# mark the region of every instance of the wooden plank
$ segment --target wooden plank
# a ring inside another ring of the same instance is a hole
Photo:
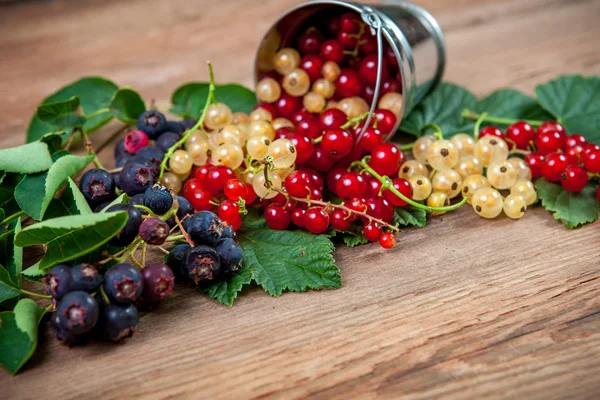
[[[39,351],[30,363],[16,378],[0,371],[0,383],[9,398],[75,398],[79,397],[128,398],[204,397],[219,398],[301,398],[396,397],[411,398],[597,398],[600,394],[600,314],[599,227],[597,223],[569,232],[540,208],[529,210],[521,221],[479,219],[470,208],[431,219],[426,229],[407,229],[394,250],[384,252],[376,244],[355,249],[339,248],[335,255],[343,274],[343,289],[271,297],[258,290],[246,290],[233,308],[220,306],[183,284],[157,311],[143,316],[137,335],[122,346],[96,342],[68,349],[54,341],[47,329]],[[0,71],[7,75],[0,89],[0,117],[9,123],[0,128],[0,147],[18,143],[32,109],[49,91],[81,75],[100,74],[130,86],[166,105],[172,90],[181,82],[206,79],[204,60],[213,60],[219,81],[238,81],[250,85],[253,51],[262,33],[279,13],[298,1],[284,0],[210,2],[206,1],[83,1],[76,3],[62,1],[30,2],[0,8],[0,52]],[[447,79],[465,85],[480,96],[502,86],[513,86],[532,94],[534,85],[562,73],[600,74],[598,1],[519,1],[431,0],[419,2],[434,12],[444,28],[449,51]],[[101,159],[110,164],[112,149],[102,151]],[[64,43],[58,52],[53,44]]]

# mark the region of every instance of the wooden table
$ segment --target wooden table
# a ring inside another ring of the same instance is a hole
[[[339,248],[335,255],[343,274],[343,289],[271,297],[260,290],[245,290],[232,309],[221,305],[183,285],[157,312],[144,315],[136,336],[123,345],[96,343],[69,349],[53,340],[47,330],[36,356],[16,378],[0,371],[0,397],[9,399],[66,398],[295,398],[299,397],[508,398],[598,398],[600,394],[600,228],[598,222],[570,232],[539,207],[529,211],[522,220],[483,220],[467,208],[431,220],[425,229],[407,229],[394,251],[384,251],[376,244],[355,249]],[[171,0],[25,1],[0,6],[0,148],[20,144],[36,104],[49,93],[82,75],[102,75],[140,91],[144,97],[166,105],[174,88],[184,82],[207,79],[206,60],[213,61],[218,82],[233,81],[251,85],[254,49],[270,22],[298,0]],[[508,85],[532,94],[535,85],[563,73],[600,74],[600,2],[591,0],[421,0],[440,22],[446,35],[449,58],[445,79],[467,86],[479,96]],[[114,123],[93,136],[97,147],[107,140],[115,129]],[[102,158],[109,160],[111,152],[107,147]]]

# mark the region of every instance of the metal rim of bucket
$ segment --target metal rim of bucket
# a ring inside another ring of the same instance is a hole
[[[402,106],[400,114],[396,116],[396,123],[392,131],[386,138],[386,142],[392,139],[401,123],[407,109],[407,105],[412,104],[412,99],[416,85],[415,66],[411,47],[406,37],[395,23],[387,15],[370,5],[353,3],[340,0],[311,0],[292,7],[279,16],[277,20],[271,24],[261,41],[261,45],[269,33],[273,31],[284,18],[298,10],[320,4],[324,5],[344,7],[362,16],[366,12],[374,13],[384,22],[381,28],[381,33],[393,51],[397,60],[402,84]],[[402,6],[411,11],[421,24],[428,28],[436,45],[438,56],[436,71],[430,91],[441,81],[445,64],[445,46],[441,29],[439,25],[432,15],[421,7],[409,2],[402,1]],[[260,52],[257,51],[254,64],[255,86],[264,73],[259,70],[259,62]],[[391,0],[383,0],[381,5],[397,5],[397,1]],[[378,75],[377,87],[382,81]],[[373,27],[365,21],[368,27]],[[379,100],[373,99],[374,104]]]

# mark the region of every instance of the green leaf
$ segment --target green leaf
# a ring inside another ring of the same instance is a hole
[[[68,135],[69,132],[65,131],[61,131],[57,132],[54,132],[46,134],[40,139],[40,141],[47,144],[50,154],[54,154],[62,149],[62,138],[64,135]]]
[[[129,88],[124,88],[117,91],[111,101],[109,107],[113,115],[123,121],[129,124],[135,124],[141,114],[147,110],[144,102],[138,93]]]
[[[0,264],[0,303],[4,301],[18,296],[21,294],[16,285],[10,278],[10,273]]]
[[[78,114],[79,103],[79,97],[75,96],[67,100],[41,104],[38,107],[36,113],[37,117],[44,123],[60,128],[67,128],[82,127],[88,119]]]
[[[343,231],[341,236],[346,246],[351,247],[356,247],[356,246],[365,244],[369,243],[369,242],[366,237],[362,232],[357,232]]]
[[[453,84],[444,82],[442,83],[418,105],[414,108],[407,118],[403,119],[399,129],[404,132],[411,134],[418,137],[425,133],[429,133],[433,132],[429,129],[425,132],[425,127],[432,124],[438,125],[441,129],[445,137],[449,137],[455,134],[467,132],[473,130],[474,122],[463,118],[461,114],[464,109],[474,109],[476,105],[476,97],[465,88]]]
[[[0,150],[0,170],[10,172],[26,174],[39,172],[47,170],[52,164],[52,159],[48,150],[47,144],[42,142],[35,142],[16,147]]]
[[[273,296],[280,296],[284,290],[288,290],[301,292],[308,289],[333,288],[340,288],[342,283],[339,269],[335,264],[332,254],[334,247],[330,239],[323,235],[315,235],[301,231],[279,231],[264,228],[243,231],[239,236],[239,242],[242,248],[244,256],[243,262],[244,268],[248,268],[253,280]]]
[[[600,213],[600,204],[595,196],[599,184],[588,184],[581,192],[575,193],[567,191],[560,184],[548,182],[544,178],[540,178],[535,181],[538,197],[541,201],[544,208],[553,213],[554,218],[563,222],[567,228],[572,229],[583,224],[595,221],[598,217]]]
[[[56,192],[60,189],[69,178],[75,175],[91,162],[94,156],[91,154],[83,157],[67,154],[61,155],[57,160],[50,168],[47,173],[26,176],[15,190],[15,197],[23,211],[36,220],[42,220],[45,213]]]
[[[209,87],[209,83],[190,83],[179,87],[173,94],[171,99],[173,106],[170,111],[175,114],[187,118],[199,119],[208,95]],[[227,84],[225,85],[217,85],[215,89],[215,98],[220,102],[227,104],[233,112],[243,112],[250,113],[257,103],[254,92],[249,89],[237,84]]]
[[[484,112],[488,112],[488,115],[510,119],[533,120],[548,120],[553,118],[539,104],[536,100],[514,89],[501,89],[484,98],[478,102],[475,111],[480,114]]]
[[[15,245],[23,247],[38,244],[46,244],[46,253],[39,266],[42,271],[62,262],[69,261],[89,253],[107,242],[125,226],[127,219],[127,211],[113,213],[74,215],[51,219],[26,227],[15,238]]]
[[[84,215],[93,213],[83,195],[75,182],[70,178],[68,178],[68,187],[64,192],[59,199],[52,199],[44,215],[45,220],[70,215]]]
[[[79,97],[81,107],[87,116],[97,111],[108,108],[114,94],[118,89],[117,85],[110,81],[99,77],[86,77],[62,88],[45,99],[42,103],[43,104],[67,100],[75,96]],[[46,134],[55,131],[54,127],[40,120],[37,115],[32,118],[27,133],[27,142],[34,142],[38,140]],[[112,114],[107,110],[87,120],[83,126],[83,130],[87,133],[91,133],[112,119]]]
[[[426,224],[426,220],[427,216],[426,211],[421,209],[410,206],[403,207],[395,207],[394,217],[391,224],[397,224],[400,226],[415,226],[424,227]]]
[[[1,178],[2,184],[0,184],[0,206],[4,211],[6,218],[16,213],[21,211],[19,206],[14,197],[14,192],[16,187],[22,178],[22,175],[4,173]]]
[[[16,285],[19,289],[21,286],[21,274],[23,266],[23,247],[13,246],[13,254],[11,262],[8,263],[8,270],[12,280]],[[15,228],[14,232],[15,236],[22,230],[21,219],[22,218],[18,218]],[[13,242],[14,244],[14,237]]]
[[[3,221],[5,218],[5,213],[3,209],[1,207],[0,210],[0,221]]]
[[[106,212],[108,209],[114,205],[119,204],[126,204],[128,203],[128,199],[126,193],[123,193],[105,207],[99,212],[103,213]]]
[[[38,261],[38,262],[23,271],[22,274],[27,280],[35,282],[40,282],[42,278],[46,276],[48,272],[40,270],[39,267],[41,261]]]
[[[37,346],[38,340],[38,326],[47,309],[38,307],[36,303],[30,299],[22,299],[16,305],[14,311],[4,312],[0,313],[0,363],[13,375],[17,373],[33,354]]]
[[[600,143],[600,77],[595,76],[585,77],[581,75],[569,75],[560,77],[545,84],[536,87],[536,94],[540,104],[563,124],[568,132],[583,134],[591,142]]]
[[[239,293],[242,289],[244,285],[249,285],[252,281],[252,270],[249,268],[243,267],[238,273],[227,279],[214,282],[209,286],[202,290],[212,298],[224,305],[232,306]]]

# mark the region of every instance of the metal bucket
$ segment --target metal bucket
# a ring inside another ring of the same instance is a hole
[[[282,15],[271,27],[262,39],[257,52],[255,63],[255,84],[272,69],[272,61],[276,52],[283,47],[294,46],[297,37],[308,27],[315,24],[330,15],[337,15],[350,11],[358,13],[371,30],[371,34],[377,36],[380,76],[383,54],[382,40],[386,40],[395,54],[398,63],[403,89],[403,104],[394,129],[387,139],[391,139],[402,119],[428,93],[440,82],[445,65],[445,45],[442,33],[438,23],[426,10],[414,4],[399,0],[383,0],[374,6],[335,0],[312,0],[294,7]],[[381,79],[377,79],[374,99],[371,109],[371,115],[376,107]],[[371,119],[370,115],[364,126],[368,126]]]

